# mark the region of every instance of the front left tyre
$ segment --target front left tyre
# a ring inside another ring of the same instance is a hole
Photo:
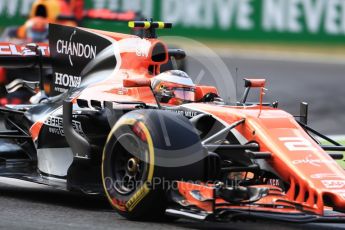
[[[110,133],[104,149],[102,163],[102,178],[105,192],[110,202],[117,212],[128,219],[139,220],[159,220],[164,218],[164,213],[169,201],[166,194],[176,180],[204,180],[204,164],[205,152],[202,147],[200,139],[195,129],[188,119],[173,112],[158,110],[139,110],[127,113],[117,121]]]

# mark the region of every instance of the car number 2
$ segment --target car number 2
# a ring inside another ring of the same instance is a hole
[[[303,137],[280,137],[279,140],[283,142],[286,148],[290,151],[315,151],[317,150],[310,141]]]

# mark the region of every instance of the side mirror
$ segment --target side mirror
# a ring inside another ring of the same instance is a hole
[[[244,79],[245,83],[245,87],[248,88],[248,87],[251,88],[256,88],[265,87],[266,81],[266,79]]]
[[[147,78],[135,78],[133,79],[124,79],[123,82],[123,86],[126,87],[150,87],[151,85],[151,80]]]
[[[263,92],[266,83],[266,79],[250,79],[246,78],[244,79],[245,85],[245,91],[240,101],[241,104],[245,104],[250,90],[252,88],[261,88],[262,93],[260,95],[260,99],[262,99]]]

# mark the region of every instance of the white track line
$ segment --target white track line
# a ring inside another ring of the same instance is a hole
[[[345,135],[328,135],[328,137],[336,141],[345,141]]]

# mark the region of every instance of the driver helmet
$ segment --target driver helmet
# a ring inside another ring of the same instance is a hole
[[[30,42],[43,42],[47,41],[48,37],[49,24],[48,20],[42,17],[34,17],[27,21],[24,26],[26,31],[26,39]]]
[[[151,86],[158,100],[162,103],[173,105],[182,105],[180,104],[191,102],[195,100],[195,85],[187,73],[179,70],[172,70],[161,73],[153,78],[151,82]]]

